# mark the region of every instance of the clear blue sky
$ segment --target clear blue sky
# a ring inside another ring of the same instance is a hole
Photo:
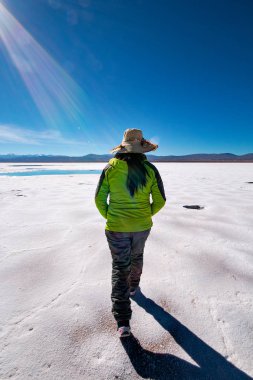
[[[213,153],[228,152],[240,154],[253,152],[253,0],[63,0],[0,0],[0,153],[27,153],[81,155],[91,153],[104,154],[121,142],[125,128],[141,128],[145,138],[155,141],[159,146],[155,154],[170,154]]]

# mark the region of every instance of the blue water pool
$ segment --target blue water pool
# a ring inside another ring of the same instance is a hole
[[[54,170],[46,169],[38,170],[18,172],[10,172],[0,173],[0,176],[32,176],[51,175],[61,175],[90,174],[101,174],[102,170],[70,170],[52,169]]]

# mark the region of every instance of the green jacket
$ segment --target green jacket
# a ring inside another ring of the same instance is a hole
[[[128,232],[143,231],[153,226],[152,217],[165,205],[166,199],[162,179],[156,167],[147,160],[143,160],[148,171],[147,182],[146,186],[142,189],[140,189],[131,197],[126,185],[128,172],[128,166],[127,162],[116,158],[112,158],[102,171],[96,190],[95,199],[95,203],[100,213],[107,221],[105,228],[107,230],[121,232]],[[152,203],[150,203],[150,193],[152,196]],[[109,194],[109,204],[106,202]]]

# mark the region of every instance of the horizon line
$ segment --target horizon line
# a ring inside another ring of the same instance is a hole
[[[80,157],[84,157],[90,155],[101,156],[105,156],[105,155],[109,156],[113,156],[117,153],[100,153],[102,154],[96,153],[88,153],[84,155],[75,156],[66,154],[61,154],[41,153],[0,153],[0,156],[55,156],[76,157],[76,158]],[[164,157],[171,156],[175,157],[182,156],[203,155],[227,155],[242,156],[249,155],[253,154],[253,152],[243,153],[244,154],[239,154],[228,152],[214,153],[216,152],[210,153],[202,153],[204,152],[199,153],[195,153],[177,154],[170,154],[160,155],[152,154],[152,151],[144,153],[143,154],[147,155],[151,155],[157,157]]]

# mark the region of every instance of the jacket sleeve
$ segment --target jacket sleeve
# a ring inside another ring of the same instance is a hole
[[[95,203],[101,215],[106,219],[107,219],[107,214],[108,206],[107,199],[109,192],[109,185],[108,181],[107,170],[110,166],[111,165],[106,165],[102,172],[96,189],[95,198]]]
[[[156,214],[165,204],[166,202],[166,198],[163,183],[160,174],[158,170],[154,165],[149,162],[148,161],[148,166],[152,168],[154,173],[154,177],[153,182],[151,189],[152,200],[151,207],[152,216]]]

